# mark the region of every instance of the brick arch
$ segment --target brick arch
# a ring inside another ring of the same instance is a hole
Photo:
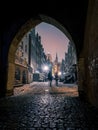
[[[13,39],[10,45],[9,51],[8,54],[8,65],[7,78],[6,95],[12,95],[13,93],[14,78],[15,70],[15,53],[16,49],[18,46],[20,42],[26,33],[30,31],[31,28],[35,28],[34,27],[42,22],[45,22],[55,26],[56,27],[62,31],[70,40],[75,45],[70,34],[68,32],[62,25],[55,20],[49,17],[44,15],[40,15],[38,19],[31,19],[29,20],[24,24],[22,26],[16,34]]]

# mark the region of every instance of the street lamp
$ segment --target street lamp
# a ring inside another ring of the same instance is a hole
[[[58,74],[60,77],[62,73],[60,72],[58,72]]]
[[[43,69],[46,73],[49,69],[50,68],[46,65],[45,66],[44,64]]]
[[[47,65],[43,65],[45,66],[42,66],[43,71],[45,75],[45,82],[47,79],[48,72],[49,70],[49,66]]]

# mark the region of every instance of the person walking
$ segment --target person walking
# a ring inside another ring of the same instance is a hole
[[[48,77],[50,88],[52,85],[52,72],[50,71],[49,70]]]
[[[58,87],[58,73],[56,71],[55,76],[56,87],[57,85]]]

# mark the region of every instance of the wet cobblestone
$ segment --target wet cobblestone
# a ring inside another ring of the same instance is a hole
[[[65,95],[67,94],[48,94],[50,93],[42,94],[35,94],[32,92],[27,94],[9,97],[8,98],[0,99],[0,130],[98,130],[98,113],[89,106],[88,103],[86,103],[80,100],[79,97],[70,97]]]

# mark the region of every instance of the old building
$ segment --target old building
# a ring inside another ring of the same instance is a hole
[[[77,64],[77,58],[76,54],[75,45],[70,41],[69,40],[68,49],[68,50],[65,54],[65,71],[68,72],[69,70],[72,66],[72,65]]]
[[[35,28],[34,28],[30,30],[23,38],[19,44],[19,45],[16,51],[15,56],[15,83],[14,81],[15,86],[24,84],[33,82],[33,73],[35,73],[37,71],[41,72],[42,70],[41,66],[46,62],[46,55],[45,55],[43,47],[41,43],[41,38],[38,33],[36,35],[35,30]]]
[[[19,45],[16,51],[15,56],[15,85],[20,85],[28,82],[28,68],[29,54],[29,43],[28,45],[29,39],[29,33],[25,35],[19,44]]]

